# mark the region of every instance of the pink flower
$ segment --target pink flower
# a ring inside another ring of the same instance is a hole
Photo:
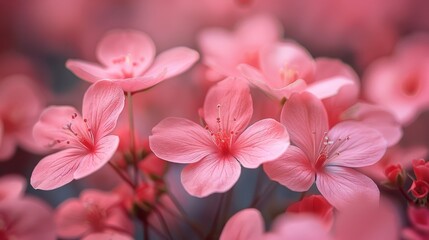
[[[247,168],[256,168],[262,163],[276,159],[289,147],[289,137],[284,126],[272,119],[265,119],[257,122],[246,129],[250,121],[253,112],[252,101],[247,85],[235,79],[228,78],[209,90],[205,100],[203,111],[205,128],[186,119],[178,118],[169,118],[165,119],[152,129],[153,135],[149,137],[150,146],[155,155],[164,160],[177,163],[189,163],[182,172],[181,181],[188,193],[194,196],[203,197],[215,192],[224,192],[230,189],[238,179],[241,171],[240,164]]]
[[[74,179],[80,179],[94,172],[107,163],[115,152],[119,143],[119,139],[117,136],[109,135],[115,127],[118,117],[124,106],[124,95],[122,90],[114,83],[106,81],[102,81],[92,85],[87,91],[83,99],[83,105],[82,114],[81,116],[75,108],[68,106],[55,106],[47,108],[41,115],[33,130],[34,138],[44,146],[61,150],[42,159],[35,168],[32,174],[31,180],[31,184],[35,189],[51,190],[62,186],[68,183]]]
[[[323,196],[317,195],[313,195],[304,198],[298,202],[291,204],[287,209],[286,213],[306,213],[313,214],[321,219],[325,225],[329,228],[332,226],[334,219],[333,211],[334,209],[326,200]]]
[[[405,169],[409,169],[412,165],[412,160],[421,158],[426,156],[428,152],[428,148],[421,146],[416,146],[405,148],[396,145],[393,147],[388,148],[385,154],[380,161],[373,165],[359,169],[364,173],[370,177],[376,182],[381,183],[388,181],[386,174],[386,170],[389,166],[396,165],[401,165]]]
[[[365,94],[368,99],[384,107],[393,113],[398,121],[402,124],[409,124],[424,110],[429,108],[429,99],[427,96],[429,92],[429,72],[427,66],[429,62],[429,35],[416,35],[406,39],[397,46],[395,55],[381,59],[373,63],[366,72],[364,78]]]
[[[9,160],[13,155],[18,145],[29,151],[37,153],[41,152],[41,150],[32,138],[32,128],[43,108],[43,102],[40,94],[31,79],[24,75],[12,75],[0,80],[0,161]],[[16,97],[18,95],[21,97]]]
[[[17,199],[23,196],[26,188],[26,179],[18,175],[9,174],[9,175],[2,176],[0,179],[0,202],[3,201],[12,199]]]
[[[56,239],[54,226],[53,211],[47,204],[35,198],[26,197],[24,198],[8,200],[0,202],[0,239],[8,239],[31,240],[37,239],[52,240]]]
[[[55,219],[57,227],[57,233],[59,237],[66,238],[78,238],[92,233],[113,232],[125,233],[132,234],[132,224],[130,220],[119,204],[120,199],[119,196],[112,193],[103,192],[96,190],[85,190],[80,195],[79,199],[72,198],[67,200],[60,205],[57,210]]]
[[[427,162],[423,159],[416,159],[412,161],[413,168],[415,175],[418,180],[422,180],[428,182],[429,184],[429,163]]]
[[[289,188],[294,191],[307,191],[315,181],[320,192],[334,207],[342,209],[352,200],[361,195],[366,196],[368,201],[379,201],[379,191],[375,183],[369,178],[355,170],[353,168],[371,165],[377,162],[383,155],[386,149],[386,143],[382,136],[376,131],[358,123],[350,121],[340,123],[329,130],[327,114],[320,100],[310,93],[294,94],[286,103],[281,114],[281,121],[288,129],[293,145],[278,160],[264,164],[264,169],[270,178]]]
[[[315,61],[312,57],[303,47],[296,43],[291,41],[275,43],[264,47],[260,52],[259,65],[259,69],[247,64],[242,64],[238,67],[243,77],[262,90],[270,94],[279,99],[290,97],[292,93],[307,91],[312,93],[321,99],[335,95],[344,85],[354,84],[354,80],[347,74],[342,73],[348,71],[347,66],[343,64],[338,65],[334,60],[330,62],[325,59],[319,59]],[[327,74],[325,68],[333,66],[337,70]]]
[[[166,51],[162,53],[154,59],[155,53],[155,46],[151,39],[145,33],[132,30],[112,30],[106,34],[102,40],[98,43],[96,54],[98,59],[102,65],[99,65],[79,60],[68,60],[66,66],[75,74],[84,80],[91,82],[95,82],[102,79],[118,82],[124,91],[130,92],[134,92],[146,89],[151,87],[165,79],[175,76],[187,70],[198,60],[199,56],[197,52],[185,47],[177,47]]]
[[[220,240],[280,240],[284,239],[289,240],[299,239],[306,240],[320,239],[323,240],[331,239],[328,232],[319,219],[315,218],[310,215],[294,215],[296,214],[287,215],[283,214],[277,218],[270,232],[265,232],[263,218],[259,211],[255,209],[250,208],[242,210],[231,217],[225,225],[220,237]]]
[[[237,66],[244,63],[258,68],[259,64],[259,59],[260,49],[265,45],[274,43],[281,38],[282,28],[279,22],[267,15],[256,15],[243,20],[238,23],[234,33],[221,28],[211,28],[203,30],[200,34],[198,40],[204,57],[203,62],[222,77],[227,76],[240,76],[240,72],[237,70]]]
[[[412,225],[412,228],[407,228],[403,230],[403,235],[404,239],[411,240],[421,240],[428,239],[429,237],[429,211],[426,207],[421,207],[421,208],[410,205],[408,208],[408,217]]]

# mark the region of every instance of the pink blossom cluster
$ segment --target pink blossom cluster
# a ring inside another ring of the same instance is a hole
[[[391,1],[278,0],[124,1],[42,0],[37,3],[0,3],[0,33],[5,36],[0,43],[0,240],[65,239],[103,240],[157,239],[286,240],[363,240],[396,239],[419,240],[429,239],[429,118],[429,25],[424,16],[429,5],[422,1]]]

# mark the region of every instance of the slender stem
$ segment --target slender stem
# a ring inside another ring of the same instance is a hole
[[[144,240],[149,240],[149,229],[148,222],[145,216],[142,220],[143,226],[143,228]]]
[[[161,230],[160,230],[148,221],[147,223],[150,228],[160,237],[164,239],[168,239],[168,237],[163,234]]]
[[[185,221],[185,223],[189,225],[194,232],[202,239],[204,238],[204,233],[201,231],[199,227],[194,224],[191,220],[184,216],[178,213],[164,205],[162,202],[157,203],[168,213],[172,216],[178,219],[180,218]]]
[[[252,202],[251,207],[252,208],[256,207],[257,206],[263,202],[275,189],[276,188],[276,184],[272,182],[271,181],[267,188],[266,187],[261,195]]]
[[[134,123],[133,104],[132,92],[127,92],[128,108],[129,129],[130,145],[130,149],[132,157],[133,162],[134,174],[134,184],[138,186],[138,170],[137,161],[138,161],[137,157],[135,141],[135,128]]]
[[[172,236],[167,224],[162,214],[157,208],[153,208],[154,211],[160,222],[163,227],[163,228],[171,240],[172,238],[173,240],[173,236]]]
[[[205,239],[213,239],[212,236],[216,231],[218,223],[219,218],[221,214],[220,214],[222,210],[225,200],[225,194],[222,194],[214,217],[212,223],[210,230]]]
[[[122,179],[133,189],[135,188],[135,185],[130,181],[126,175],[123,174],[121,170],[117,168],[114,164],[109,161],[108,163],[120,177]]]
[[[409,202],[407,203],[413,204],[413,201],[409,196],[402,188],[403,187],[398,186],[398,189],[403,197]]]
[[[303,200],[306,195],[308,191],[305,191],[301,193],[299,201]]]

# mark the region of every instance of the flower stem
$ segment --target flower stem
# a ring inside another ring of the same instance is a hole
[[[129,127],[130,141],[130,149],[132,157],[133,162],[134,174],[134,185],[138,186],[138,169],[137,162],[138,162],[136,150],[135,139],[135,130],[134,121],[133,104],[133,100],[132,93],[131,92],[127,92],[128,110]]]
[[[402,187],[398,186],[398,189],[401,194],[408,202],[408,203],[413,204],[413,201],[409,196],[403,189]]]
[[[121,170],[117,168],[114,164],[109,161],[108,163],[120,177],[122,179],[133,189],[135,188],[135,186],[128,178],[125,174],[121,172]]]

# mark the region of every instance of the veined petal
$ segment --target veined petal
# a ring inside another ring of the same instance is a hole
[[[75,108],[68,106],[50,106],[43,111],[38,121],[33,128],[33,136],[36,142],[39,142],[40,145],[44,147],[52,147],[56,148],[64,146],[65,142],[56,143],[57,140],[72,139],[69,133],[65,131],[67,124],[71,123],[75,114],[78,114],[78,112]]]
[[[138,74],[145,70],[152,64],[156,49],[152,39],[146,34],[142,32],[128,29],[126,30],[120,30],[118,29],[109,31],[98,44],[97,47],[96,53],[98,60],[106,66],[114,66],[119,61],[129,61],[128,65],[131,64]]]
[[[189,165],[184,168],[181,174],[181,181],[186,191],[193,196],[202,198],[217,192],[222,193],[227,191],[238,181],[241,171],[240,164],[231,156],[222,156],[218,154],[210,154],[200,161]]]
[[[288,150],[280,157],[276,160],[268,162],[263,165],[264,170],[270,179],[276,181],[285,186],[293,191],[303,192],[308,190],[315,181],[315,173],[306,155],[303,151],[298,148],[294,146],[289,146]]]
[[[326,163],[328,165],[333,165],[351,167],[363,167],[371,165],[379,161],[386,151],[387,143],[381,134],[377,131],[371,128],[356,122],[346,121],[338,124],[331,129],[328,134],[329,141],[332,141],[332,145],[330,146]]]
[[[217,149],[208,132],[199,125],[186,119],[180,118],[167,118],[162,121],[152,129],[152,134],[149,138],[150,147],[156,156],[167,161],[179,163],[194,163],[217,151]]]
[[[31,184],[35,189],[50,190],[58,188],[72,181],[74,173],[78,167],[81,158],[83,158],[86,154],[82,149],[70,148],[53,154],[49,155],[41,160],[36,166],[32,173],[31,180]]]
[[[219,240],[256,240],[261,239],[262,235],[263,235],[265,230],[263,217],[257,209],[249,208],[240,211],[231,217],[226,224],[223,229]]]
[[[80,160],[79,164],[73,175],[74,179],[80,179],[96,171],[105,165],[111,158],[115,152],[119,144],[119,137],[111,135],[110,136],[106,136],[100,139],[96,144],[94,152],[89,152],[84,156]]]
[[[144,74],[145,77],[155,77],[160,75],[160,74],[165,72],[166,73],[161,75],[163,75],[163,80],[177,75],[187,70],[199,59],[199,55],[196,51],[189,48],[183,47],[176,47],[165,51],[158,55],[152,65]]]
[[[233,155],[245,168],[256,168],[261,164],[275,159],[285,152],[289,145],[289,137],[285,127],[281,124],[273,119],[265,119],[255,123],[245,130],[237,139],[235,143],[233,143]]]
[[[241,133],[249,123],[253,113],[253,107],[249,87],[244,83],[238,79],[232,78],[227,78],[210,89],[206,96],[204,104],[204,118],[209,128],[214,131],[220,128],[227,133],[234,131],[234,133]]]
[[[311,84],[307,87],[306,91],[311,93],[320,99],[328,98],[337,94],[343,86],[349,85],[351,84],[355,84],[354,81],[348,78],[341,76],[335,76],[337,77],[333,77],[315,82]]]
[[[355,202],[353,201],[360,198],[364,199],[373,204],[377,204],[379,200],[380,194],[376,184],[368,177],[350,168],[339,167],[335,166],[326,166],[325,172],[317,174],[316,184],[320,192],[327,200],[331,204],[335,207],[341,210],[351,206],[348,205]]]
[[[88,124],[94,136],[95,141],[109,134],[115,128],[117,120],[124,106],[124,94],[122,89],[115,83],[108,81],[99,81],[89,87],[84,96],[82,114],[88,120]]]
[[[68,60],[66,63],[66,67],[71,71],[78,77],[89,82],[95,82],[102,79],[107,79],[111,78],[110,73],[109,75],[108,70],[96,64],[80,60]]]
[[[289,133],[292,143],[302,150],[307,156],[310,161],[314,162],[317,158],[323,145],[324,138],[329,129],[328,124],[328,119],[326,111],[321,101],[311,94],[306,92],[292,95],[290,99],[286,102],[281,113],[280,122],[285,125]]]

